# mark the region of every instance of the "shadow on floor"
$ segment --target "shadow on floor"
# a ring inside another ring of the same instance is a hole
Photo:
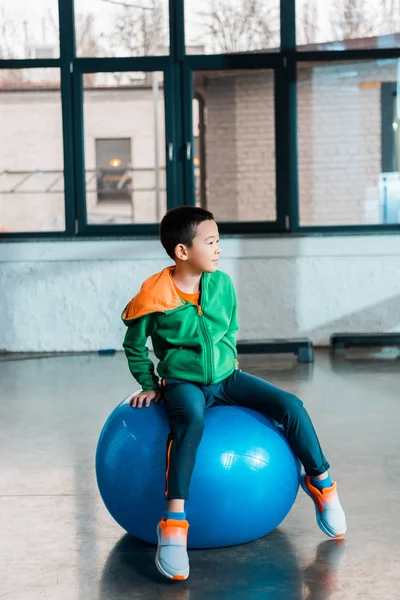
[[[277,530],[261,540],[235,547],[210,550],[190,550],[191,572],[188,582],[170,582],[159,574],[154,565],[155,548],[126,534],[116,545],[110,554],[104,567],[101,580],[99,597],[103,600],[112,598],[116,600],[131,597],[146,599],[154,598],[192,600],[202,599],[214,600],[299,600],[303,598],[310,600],[327,600],[336,588],[336,573],[341,556],[345,548],[344,541],[326,540],[317,547],[315,562],[303,569],[301,565],[301,557],[296,556],[295,549],[286,533]]]

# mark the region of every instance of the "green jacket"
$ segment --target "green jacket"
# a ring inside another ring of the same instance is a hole
[[[159,273],[152,276],[144,282],[139,292],[129,303],[122,313],[122,320],[128,327],[123,344],[131,373],[145,391],[160,388],[159,380],[155,373],[153,362],[148,358],[147,337],[151,337],[155,354],[159,361],[157,371],[162,379],[167,377],[181,379],[205,385],[220,382],[231,374],[237,366],[236,334],[238,329],[236,296],[232,282],[228,275],[220,271],[212,273],[203,273],[201,280],[200,306],[183,300],[178,295],[172,279],[173,267],[168,267]]]

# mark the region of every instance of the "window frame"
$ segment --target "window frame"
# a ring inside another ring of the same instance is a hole
[[[296,47],[296,0],[280,0],[280,49],[276,52],[209,55],[185,55],[184,0],[169,0],[170,55],[129,58],[80,58],[76,56],[73,0],[58,0],[59,17],[60,57],[55,59],[26,59],[0,60],[0,69],[22,69],[49,67],[60,69],[64,160],[65,212],[65,230],[60,232],[9,232],[0,234],[0,241],[32,239],[69,239],[99,237],[112,238],[126,236],[158,236],[158,224],[87,225],[84,192],[85,180],[83,151],[82,78],[84,73],[114,71],[164,71],[166,144],[173,147],[173,159],[167,162],[167,197],[168,207],[194,203],[192,163],[184,159],[184,149],[192,134],[191,108],[188,103],[191,92],[190,72],[194,70],[272,68],[275,74],[275,114],[277,221],[273,222],[243,223],[221,223],[221,233],[239,235],[255,234],[260,235],[281,234],[308,235],[400,233],[400,225],[301,226],[299,222],[297,127],[297,64],[309,62],[330,62],[338,60],[377,60],[391,58],[400,59],[400,48],[299,51]]]
[[[296,71],[297,69],[297,64],[318,62],[325,63],[340,61],[365,60],[382,60],[394,58],[400,59],[400,48],[385,48],[383,49],[335,50],[311,52],[297,52],[296,61]],[[292,224],[292,233],[299,234],[313,234],[320,235],[345,234],[352,235],[356,234],[363,235],[367,234],[400,233],[400,224],[340,225],[328,225],[302,226],[299,222],[299,202],[297,208],[297,218],[293,219]],[[296,141],[297,139],[297,127],[296,129]],[[382,146],[382,155],[384,150]]]
[[[47,68],[56,68],[60,70],[63,144],[64,176],[64,203],[65,227],[64,231],[44,232],[9,232],[0,234],[0,241],[31,239],[64,239],[74,235],[75,231],[75,204],[74,200],[75,174],[73,165],[72,120],[72,97],[70,85],[70,79],[71,63],[74,52],[74,40],[73,17],[71,0],[58,0],[59,34],[60,57],[52,59],[14,59],[0,60],[0,69],[24,69]]]
[[[256,55],[250,64],[240,55],[225,56],[217,55],[200,56],[196,55],[187,55],[183,61],[184,83],[184,89],[186,93],[184,97],[185,107],[184,114],[187,116],[185,120],[185,143],[191,143],[194,148],[191,103],[195,95],[193,88],[193,76],[196,71],[227,71],[231,70],[240,71],[262,70],[271,72],[274,83],[274,110],[275,132],[275,144],[276,166],[280,160],[285,161],[285,147],[279,142],[282,138],[277,124],[282,122],[279,114],[282,106],[280,99],[283,95],[283,89],[277,85],[277,72],[279,64],[279,56],[272,53],[266,55]],[[275,220],[251,221],[224,221],[218,222],[219,229],[222,234],[253,234],[276,233],[284,232],[287,221],[283,202],[278,203],[278,197],[283,198],[286,192],[282,188],[282,182],[277,175],[278,170],[275,168],[276,198],[275,202],[276,214]],[[194,175],[191,161],[188,162],[186,172],[187,184],[185,189],[187,205],[194,196]]]

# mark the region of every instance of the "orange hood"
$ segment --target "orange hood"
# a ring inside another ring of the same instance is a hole
[[[172,278],[172,274],[175,270],[175,266],[171,266],[164,269],[159,273],[153,275],[144,282],[139,292],[128,304],[122,314],[122,319],[124,322],[136,319],[150,313],[157,312],[164,312],[169,310],[173,310],[183,305],[183,303],[176,291]]]

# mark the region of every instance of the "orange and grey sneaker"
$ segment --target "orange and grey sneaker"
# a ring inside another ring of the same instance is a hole
[[[157,568],[161,574],[170,579],[177,580],[186,580],[189,575],[189,561],[187,551],[187,538],[189,525],[187,520],[178,520],[170,519],[166,520],[163,518],[160,522],[157,529],[158,539],[158,545],[155,563]]]
[[[306,494],[311,497],[315,505],[317,522],[321,530],[328,536],[332,538],[340,538],[346,533],[346,521],[345,514],[338,498],[336,481],[331,486],[320,490],[311,484],[309,475],[303,474],[301,477],[301,485]]]

